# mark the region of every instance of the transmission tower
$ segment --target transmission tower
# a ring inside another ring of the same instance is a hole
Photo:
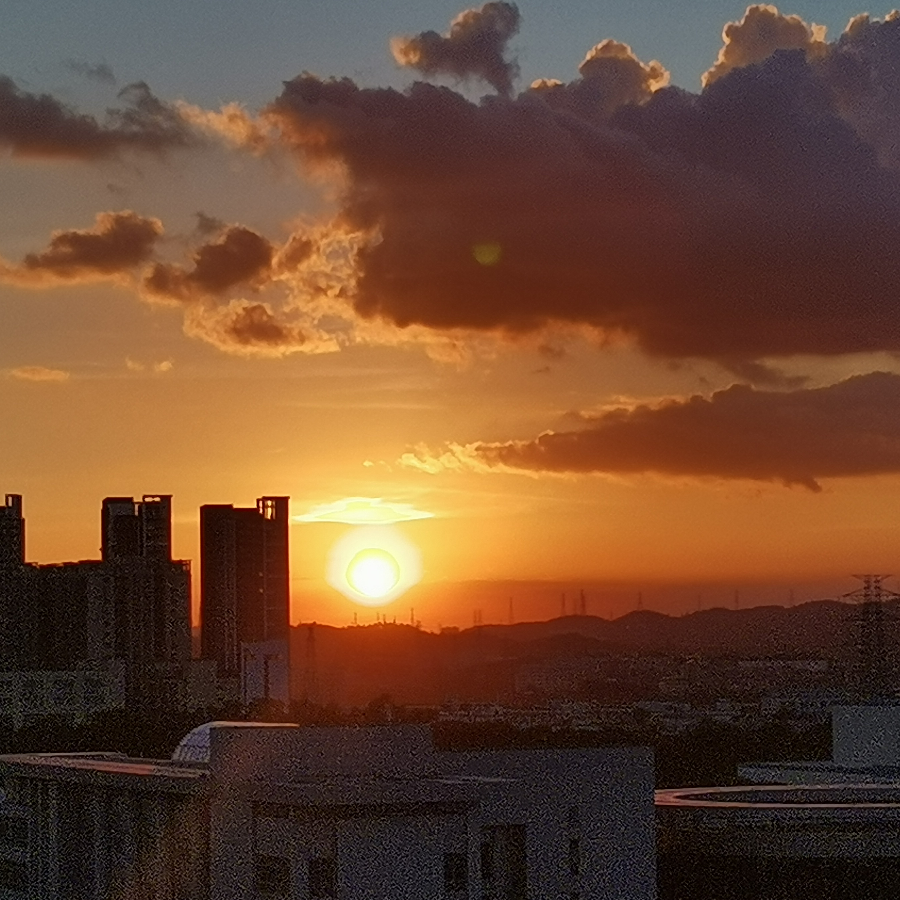
[[[887,638],[885,604],[888,600],[900,598],[900,594],[885,588],[883,583],[891,575],[883,574],[859,574],[852,576],[862,582],[862,587],[842,596],[856,603],[857,607],[853,620],[851,673],[851,687],[858,700],[865,702],[876,702],[892,696],[895,692],[892,688],[889,649]]]
[[[318,704],[318,679],[315,622],[308,626],[306,641],[305,670],[305,691],[307,704]]]

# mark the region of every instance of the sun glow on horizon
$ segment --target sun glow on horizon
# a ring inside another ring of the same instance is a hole
[[[378,548],[370,548],[359,551],[351,560],[346,571],[346,579],[350,586],[359,593],[374,599],[381,598],[390,592],[400,580],[400,567],[395,558],[385,550]]]
[[[421,579],[422,572],[421,555],[417,547],[396,528],[385,525],[353,527],[335,543],[329,555],[326,573],[327,582],[349,599],[366,606],[382,606],[397,598]]]

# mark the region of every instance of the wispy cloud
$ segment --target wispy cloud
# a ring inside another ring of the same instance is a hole
[[[102,63],[91,64],[86,62],[73,59],[66,60],[66,67],[71,71],[89,80],[108,85],[115,85],[116,78],[111,67],[107,63]]]
[[[40,366],[24,366],[7,370],[8,377],[18,380],[36,382],[53,382],[57,383],[69,380],[70,374],[68,371]]]
[[[307,513],[293,517],[296,522],[330,522],[357,525],[367,525],[392,524],[421,519],[432,518],[434,514],[416,508],[409,504],[394,502],[379,498],[349,497],[332,503],[324,504],[315,507]]]

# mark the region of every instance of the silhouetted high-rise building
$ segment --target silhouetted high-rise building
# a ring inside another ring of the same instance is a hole
[[[103,500],[101,519],[101,553],[103,561],[132,557],[139,557],[161,561],[171,561],[171,495],[144,495],[139,503],[130,497],[108,497]]]
[[[256,508],[237,508],[231,505],[204,505],[200,511],[201,535],[201,651],[203,658],[216,659],[221,675],[237,675],[241,670],[241,644],[288,639],[289,618],[288,497],[264,497],[257,500]]]
[[[22,514],[22,496],[15,494],[5,494],[5,504],[0,508],[0,568],[24,565],[25,557],[25,523]]]

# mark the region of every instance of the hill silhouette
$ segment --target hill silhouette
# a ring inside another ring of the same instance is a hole
[[[435,704],[450,697],[495,699],[513,683],[515,673],[525,664],[583,659],[587,657],[608,658],[616,654],[762,658],[796,657],[835,660],[845,658],[852,640],[855,605],[827,599],[789,607],[767,606],[735,610],[715,608],[676,617],[652,611],[634,611],[612,621],[592,616],[567,616],[545,621],[445,630],[438,634],[399,624],[336,627],[305,622],[292,628],[293,694],[319,704],[363,705],[384,694],[403,704]],[[888,641],[897,644],[900,604],[894,601],[885,604]]]

